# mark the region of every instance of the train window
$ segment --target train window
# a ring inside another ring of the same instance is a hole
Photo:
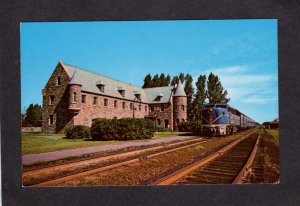
[[[227,105],[216,105],[216,108],[227,108]]]

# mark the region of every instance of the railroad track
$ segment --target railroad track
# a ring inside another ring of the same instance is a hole
[[[249,165],[251,165],[258,147],[258,144],[260,139],[260,135],[250,135],[240,139],[238,139],[220,150],[203,159],[162,178],[150,184],[151,185],[158,185],[181,184],[237,184],[242,183],[242,179],[245,172],[249,169]]]
[[[45,174],[45,172],[50,170],[54,171],[63,170],[62,168],[75,168],[81,165],[92,166],[79,171],[79,172],[75,170],[70,173],[66,173],[62,172],[63,174],[51,178],[41,179],[36,183],[31,184],[29,183],[23,185],[30,186],[50,186],[58,184],[69,180],[83,177],[91,175],[111,169],[141,161],[148,159],[154,158],[154,157],[186,148],[191,147],[211,141],[211,139],[206,140],[202,138],[198,138],[200,139],[195,139],[178,142],[167,145],[163,145],[149,148],[142,150],[127,152],[103,157],[95,158],[90,160],[86,160],[78,162],[74,162],[61,165],[57,165],[40,169],[23,172],[23,176],[34,175],[40,174],[41,175]],[[110,159],[117,159],[119,158],[123,158],[122,160],[116,160],[112,162],[107,163],[97,164],[97,161],[107,161]],[[125,158],[126,156],[129,158]]]

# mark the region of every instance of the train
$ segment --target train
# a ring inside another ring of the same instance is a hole
[[[229,135],[241,130],[255,127],[258,123],[249,117],[238,110],[232,107],[226,103],[217,103],[215,104],[205,104],[201,110],[201,116],[202,122],[201,127],[201,131],[203,134],[215,136]]]

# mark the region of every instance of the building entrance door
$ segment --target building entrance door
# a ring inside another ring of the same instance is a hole
[[[165,128],[169,128],[169,121],[170,120],[166,119],[164,121],[165,125],[164,123],[165,127]]]

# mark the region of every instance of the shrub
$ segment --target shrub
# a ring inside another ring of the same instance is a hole
[[[201,131],[201,123],[196,121],[189,121],[185,122],[180,122],[178,125],[178,130],[182,132],[187,132],[200,133]]]
[[[161,127],[162,126],[157,126],[155,130],[157,132],[170,132],[173,131],[169,128]]]
[[[146,139],[151,139],[154,135],[154,122],[148,119],[134,119],[130,118],[114,119],[104,119],[100,118],[102,119],[96,119],[93,123],[91,129],[91,133],[92,139],[97,140],[123,140]]]
[[[66,134],[66,138],[69,139],[85,139],[90,138],[91,134],[90,132],[90,128],[86,126],[81,125],[77,125],[75,126],[70,126],[65,129]]]

